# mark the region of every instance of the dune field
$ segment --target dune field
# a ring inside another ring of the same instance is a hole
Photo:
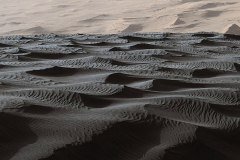
[[[234,0],[225,1],[221,0],[153,0],[149,1],[137,0],[79,0],[46,0],[42,1],[32,0],[0,0],[1,4],[0,9],[0,160],[240,160],[240,16],[240,0]]]
[[[184,34],[167,32],[161,33],[156,32],[152,33],[93,34],[49,34],[6,36],[0,36],[0,110],[0,160],[137,160],[240,160],[240,141],[239,137],[240,115],[240,54],[240,36],[213,32],[200,32]]]

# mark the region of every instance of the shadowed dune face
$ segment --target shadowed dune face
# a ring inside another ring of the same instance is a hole
[[[224,34],[213,32],[200,32],[183,34],[166,32],[162,33],[149,33],[95,34],[43,34],[19,36],[0,36],[0,160],[11,160],[98,160],[202,160],[240,160],[240,118],[240,54],[240,44],[238,35]],[[210,8],[218,5],[214,3],[201,8]],[[67,5],[54,6],[64,9],[71,7]],[[94,19],[108,18],[107,14]],[[183,1],[182,5],[194,2]]]
[[[101,159],[109,159],[120,160],[124,159],[128,160],[135,159],[139,159],[143,156],[146,151],[159,144],[159,140],[160,128],[155,124],[150,125],[150,124],[145,122],[131,123],[124,122],[116,124],[112,127],[102,134],[92,137],[92,141],[81,145],[76,144],[68,145],[55,151],[54,154],[49,157],[41,160],[48,160],[67,159],[71,160],[80,159],[84,160]],[[76,153],[78,154],[71,154]]]
[[[89,0],[43,0],[45,1],[29,0],[20,1],[16,0],[9,0],[1,3],[0,18],[0,35],[35,34],[57,33],[55,34],[89,33],[93,34],[97,33],[108,34],[139,32],[167,32],[186,33],[200,31],[210,32],[214,31],[224,33],[226,32],[230,34],[239,34],[239,29],[235,29],[230,26],[234,24],[240,26],[240,21],[239,17],[240,11],[240,0],[158,0],[146,2],[145,0],[103,0],[99,1]]]
[[[26,72],[33,75],[42,76],[58,76],[56,77],[61,76],[70,76],[74,75],[77,71],[77,69],[73,68],[74,69],[70,68],[56,67],[52,67],[54,68],[49,68],[41,70],[35,70]]]
[[[37,136],[32,130],[29,125],[30,122],[27,118],[16,115],[15,115],[8,113],[0,113],[0,122],[1,120],[0,127],[0,132],[1,130],[0,137],[0,149],[1,147],[0,155],[1,159],[10,159],[15,156],[14,155],[20,151],[20,149],[26,146],[31,143],[35,143],[37,140]]]

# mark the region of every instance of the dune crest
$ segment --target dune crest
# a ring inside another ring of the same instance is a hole
[[[240,160],[240,141],[239,137],[240,117],[240,45],[240,36],[213,32],[197,32],[184,34],[167,32],[129,33],[128,31],[139,29],[138,23],[136,26],[131,26],[122,34],[46,34],[7,36],[0,36],[0,160],[7,160],[101,160],[163,160],[214,160]],[[59,5],[63,10],[71,6]]]

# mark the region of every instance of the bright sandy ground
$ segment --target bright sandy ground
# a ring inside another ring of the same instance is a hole
[[[25,34],[52,33],[108,33],[131,32],[189,32],[204,31],[225,32],[232,24],[236,24],[231,30],[237,34],[238,34],[240,29],[236,25],[240,26],[240,0],[163,0],[78,0],[0,0],[0,35]]]

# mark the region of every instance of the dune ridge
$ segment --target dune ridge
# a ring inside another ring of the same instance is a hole
[[[93,34],[40,34],[32,35],[0,36],[0,159],[8,160],[93,160],[98,159],[121,160],[191,160],[195,159],[200,160],[212,159],[225,160],[240,160],[240,141],[239,137],[240,115],[240,58],[240,36],[215,32],[174,33],[168,32],[150,32],[148,33]],[[218,4],[208,4],[201,8],[210,8]],[[65,9],[70,6],[60,6]]]

